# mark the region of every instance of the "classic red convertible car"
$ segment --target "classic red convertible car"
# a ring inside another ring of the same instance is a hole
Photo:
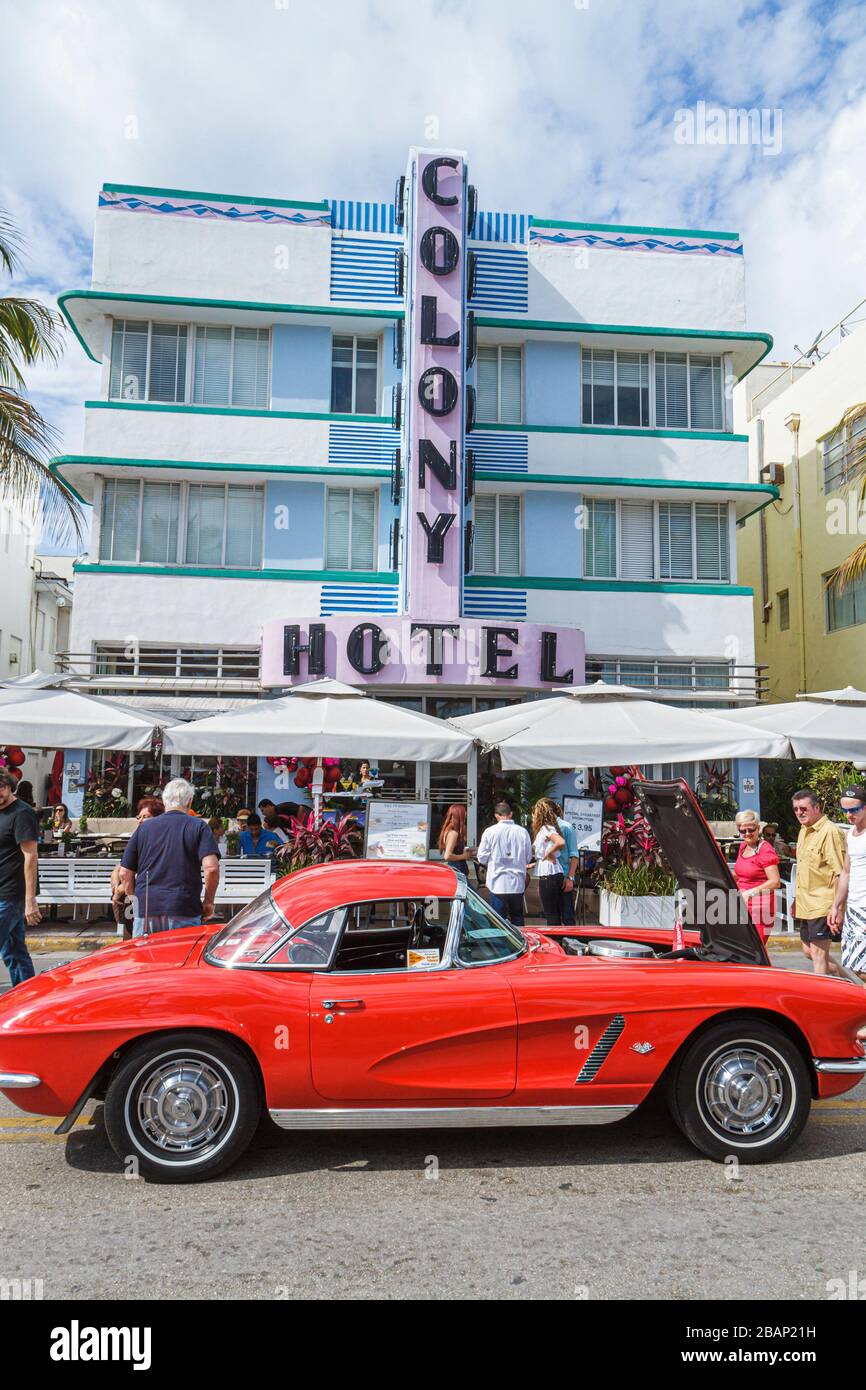
[[[680,883],[694,926],[677,950],[666,931],[583,928],[518,931],[499,918],[479,894],[443,863],[346,861],[301,871],[279,882],[218,931],[190,927],[112,947],[18,986],[0,1001],[0,1089],[26,1111],[66,1116],[58,1132],[66,1132],[88,1098],[104,1098],[106,1131],[119,1158],[137,1157],[140,1172],[157,1181],[186,1181],[217,1174],[241,1157],[265,1111],[285,1130],[605,1124],[626,1117],[657,1087],[663,1087],[676,1123],[697,1148],[717,1160],[765,1161],[779,1156],[804,1129],[812,1098],[844,1093],[866,1073],[866,1054],[856,1035],[866,1022],[866,994],[860,984],[772,968],[758,932],[745,915],[728,869],[685,783],[643,783],[642,802]]]

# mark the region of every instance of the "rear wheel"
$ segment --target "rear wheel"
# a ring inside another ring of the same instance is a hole
[[[805,1061],[795,1044],[780,1030],[771,1025],[744,1020],[718,1024],[697,1038],[683,1053],[669,1083],[669,1105],[675,1121],[689,1140],[702,1152],[721,1162],[732,1156],[745,1163],[769,1162],[779,1157],[799,1136],[808,1118],[811,1102],[811,1080]]]
[[[197,1181],[224,1171],[244,1153],[257,1127],[261,1111],[260,1085],[253,1066],[241,1048],[229,1040],[187,1032],[155,1036],[135,1046],[121,1063],[108,1088],[105,1103],[105,1128],[116,1155],[125,1161],[134,1158],[142,1175],[159,1182]]]

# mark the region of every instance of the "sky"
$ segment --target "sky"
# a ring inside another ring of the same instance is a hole
[[[788,359],[866,298],[866,7],[858,0],[725,0],[418,0],[115,0],[0,0],[0,27],[7,56],[0,102],[0,204],[18,220],[28,257],[14,285],[53,304],[60,291],[89,286],[92,228],[99,186],[113,182],[301,199],[332,197],[389,199],[411,144],[466,149],[481,207],[575,220],[740,231],[745,241],[748,328],[774,335],[774,359]],[[84,400],[97,393],[97,372],[71,335],[61,363],[29,374],[30,393],[58,432],[58,452],[81,451]],[[682,138],[719,125],[713,113],[740,107],[764,113],[757,140],[745,144]]]

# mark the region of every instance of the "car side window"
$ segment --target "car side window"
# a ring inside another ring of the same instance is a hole
[[[433,968],[442,961],[450,916],[452,899],[419,897],[410,899],[386,899],[355,903],[348,906],[345,929],[332,967],[333,971],[385,971]]]
[[[326,967],[330,963],[346,913],[346,908],[340,907],[319,914],[294,931],[290,939],[284,942],[276,952],[265,959],[266,966]]]
[[[527,948],[525,939],[520,932],[497,915],[488,904],[470,889],[466,897],[456,953],[456,960],[463,965],[479,965],[512,958],[523,953]]]

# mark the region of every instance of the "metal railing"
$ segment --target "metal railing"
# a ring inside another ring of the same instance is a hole
[[[259,688],[260,653],[258,648],[245,649],[205,648],[125,644],[100,644],[93,652],[61,652],[56,655],[57,671],[99,682],[109,688],[149,687],[180,689],[185,687],[247,690]]]

